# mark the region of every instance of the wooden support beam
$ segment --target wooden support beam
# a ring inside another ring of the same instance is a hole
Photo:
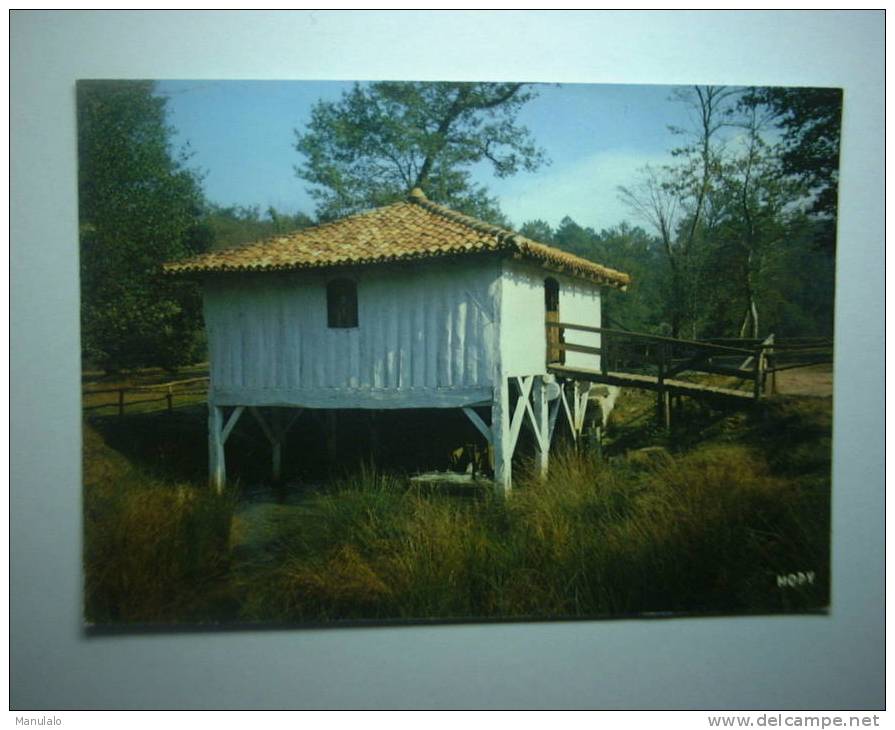
[[[546,406],[547,396],[547,388],[544,382],[544,376],[536,375],[529,378],[531,397],[520,398],[517,404],[517,409],[521,403],[524,408],[527,419],[523,416],[523,423],[527,423],[535,438],[537,451],[546,449],[550,446],[547,437],[546,428],[541,426],[540,417],[536,415],[535,405],[542,397],[545,404],[543,411],[546,419],[547,410]],[[535,394],[543,391],[542,395]]]
[[[462,410],[468,418],[485,439],[488,444],[492,444],[492,436],[491,427],[487,425],[478,413],[472,407],[463,407]]]
[[[495,487],[500,495],[507,495],[511,488],[512,468],[512,453],[510,429],[509,394],[509,384],[506,378],[501,375],[500,380],[494,387],[491,422],[491,442],[493,446],[494,474]]]
[[[258,423],[272,447],[272,477],[274,482],[279,482],[282,474],[282,445],[288,431],[304,409],[298,409],[289,420],[283,419],[278,413],[279,409],[272,409],[269,415],[270,423],[265,419],[257,407],[249,407],[250,411]]]
[[[547,448],[551,444],[558,416],[562,406],[562,401],[560,397],[558,397],[549,403],[548,427],[547,432]]]
[[[222,431],[221,438],[222,442],[225,444],[229,436],[243,412],[245,408],[244,406],[236,406],[233,410]]]
[[[592,387],[591,383],[580,383],[576,381],[574,386],[575,390],[575,428],[579,436],[583,432],[584,422],[589,401],[589,394]]]
[[[303,408],[294,409],[294,412],[291,417],[283,424],[279,432],[280,440],[284,440],[288,432],[294,424],[296,420],[300,417],[304,410]]]
[[[208,438],[209,454],[209,483],[212,488],[221,493],[226,482],[226,472],[224,442],[222,437],[223,425],[223,409],[209,402]]]
[[[543,376],[535,376],[532,392],[533,403],[532,422],[537,438],[536,470],[540,478],[545,478],[548,472],[550,439],[549,432],[549,419],[547,393],[547,386]]]
[[[569,405],[565,390],[564,384],[561,384],[560,393],[560,398],[563,410],[572,433],[573,438],[577,443],[577,432],[575,428],[575,422],[574,417]]]
[[[263,417],[257,407],[251,406],[249,410],[261,428],[264,434],[270,443],[274,443],[276,440],[274,433],[270,426]]]
[[[510,452],[511,456],[515,449],[526,413],[526,406],[528,402],[533,383],[534,376],[527,377],[517,377],[516,379],[520,392],[516,402],[511,423],[511,437]]]

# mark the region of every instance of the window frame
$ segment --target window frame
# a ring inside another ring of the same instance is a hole
[[[358,287],[357,281],[351,278],[342,276],[328,280],[326,284],[326,293],[327,329],[357,329],[359,324]],[[348,302],[342,302],[337,299],[347,296]]]

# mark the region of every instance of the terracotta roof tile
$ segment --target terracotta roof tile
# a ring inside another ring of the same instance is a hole
[[[628,275],[526,238],[519,234],[462,214],[427,200],[420,190],[414,190],[406,200],[336,221],[265,239],[248,245],[208,253],[184,260],[166,263],[163,268],[166,274],[191,274],[227,272],[276,271],[405,260],[494,251],[501,251],[537,261],[549,267],[576,276],[623,288],[630,282]]]

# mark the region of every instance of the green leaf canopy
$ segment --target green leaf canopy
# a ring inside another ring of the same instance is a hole
[[[544,154],[535,144],[528,130],[515,122],[519,109],[535,95],[524,83],[377,82],[367,85],[356,84],[337,103],[321,101],[315,106],[306,132],[296,132],[296,148],[306,159],[296,170],[297,175],[313,184],[310,193],[317,202],[317,217],[327,220],[396,201],[418,186],[430,199],[469,214],[505,224],[495,200],[471,180],[471,169],[480,163],[489,164],[498,178],[536,169],[545,161]]]
[[[161,278],[161,262],[204,250],[209,242],[207,232],[200,223],[203,199],[197,174],[185,168],[185,157],[175,157],[168,143],[172,130],[166,123],[166,98],[155,95],[153,81],[81,81],[77,89],[82,341],[85,361],[108,370],[142,366],[176,367],[195,358],[201,324],[201,306],[195,284]]]

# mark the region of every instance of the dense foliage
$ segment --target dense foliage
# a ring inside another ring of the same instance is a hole
[[[795,112],[781,112],[784,98],[790,109],[803,109],[798,102],[814,95],[814,90],[787,89],[782,97],[775,90],[696,87],[676,91],[677,100],[688,107],[693,127],[673,130],[683,143],[670,151],[673,162],[658,169],[646,168],[636,183],[620,188],[620,195],[637,219],[650,227],[662,257],[654,271],[660,293],[652,314],[671,335],[695,338],[717,336],[762,337],[768,334],[832,335],[833,275],[833,245],[818,247],[815,242],[835,236],[835,210],[828,207],[830,190],[835,198],[835,168],[829,168],[833,145],[838,150],[838,127],[833,142],[829,125],[823,135],[825,152],[811,169],[792,167],[798,159],[807,166],[808,152],[796,153],[804,144],[816,151],[809,139],[818,127],[806,122],[802,127],[793,121]],[[833,97],[824,113],[838,119],[838,108]]]
[[[479,163],[490,163],[498,178],[536,169],[545,160],[526,128],[515,123],[517,112],[535,93],[522,83],[379,82],[366,85],[357,84],[336,103],[319,101],[306,131],[296,131],[296,149],[306,158],[297,171],[298,175],[312,184],[311,195],[318,201],[317,216],[325,221],[364,209],[395,202],[416,186],[422,189],[430,199],[474,216],[497,223],[506,223],[495,200],[484,187],[472,182],[471,167]]]
[[[314,221],[308,216],[302,213],[290,214],[280,212],[270,206],[263,216],[258,206],[232,206],[226,207],[210,204],[206,213],[205,222],[212,232],[212,248],[219,249],[255,242],[269,237],[294,231],[312,225]]]
[[[754,89],[745,99],[746,104],[765,104],[777,116],[777,125],[783,131],[780,162],[784,173],[798,180],[810,191],[812,198],[809,210],[818,220],[815,236],[819,246],[834,252],[836,243],[836,219],[838,204],[839,159],[842,105],[842,90],[835,88],[797,88],[775,87]]]
[[[80,81],[77,89],[82,340],[84,360],[110,371],[131,367],[155,365],[172,368],[193,360],[200,345],[201,305],[195,284],[161,277],[162,262],[205,250],[211,236],[201,220],[203,199],[198,177],[170,149],[164,98],[154,94],[154,82],[134,81]]]

